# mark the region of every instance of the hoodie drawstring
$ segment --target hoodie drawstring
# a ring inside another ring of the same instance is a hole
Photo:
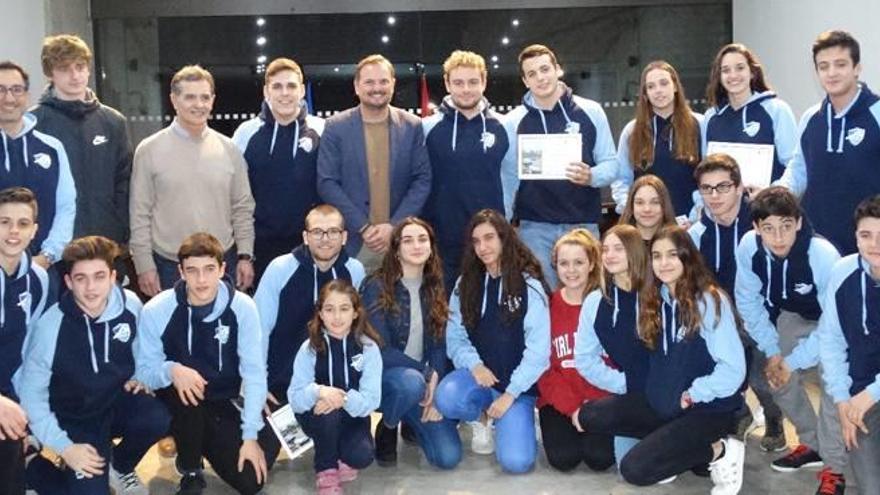
[[[617,319],[619,310],[618,301],[618,288],[616,285],[614,288],[614,308],[612,316],[612,327],[616,327]]]
[[[663,347],[664,355],[668,355],[668,344],[667,339],[669,339],[666,324],[666,309],[667,304],[664,302],[661,307],[661,314],[663,326]],[[671,329],[672,335],[670,339],[674,345],[675,342],[677,329],[675,312],[676,314],[677,301],[673,300],[672,305],[672,314],[671,316],[672,320]]]
[[[22,154],[23,162],[26,168],[29,166],[28,159],[28,136],[26,132],[22,137]]]
[[[484,289],[482,301],[481,312],[481,318],[485,313],[487,305],[488,293],[489,275],[487,271],[484,276]],[[503,279],[499,280],[499,285],[497,299],[497,303],[499,307],[502,303],[503,283]]]
[[[220,333],[220,329],[222,328],[222,319],[218,317],[217,324],[217,328],[218,354],[218,371],[222,373],[223,365],[223,360],[222,347],[224,343],[224,339],[220,337],[222,337]]]
[[[187,309],[188,316],[187,321],[188,321],[187,334],[187,339],[188,351],[191,357],[192,355],[192,338],[193,334],[192,321],[192,310],[191,306],[188,306]]]
[[[313,265],[313,303],[317,303],[318,297],[318,282],[317,278],[318,270],[317,265]],[[337,273],[334,265],[331,268],[331,273],[333,280],[337,280]]]
[[[333,371],[333,357],[329,338],[325,333],[323,336],[325,341],[328,359],[328,366],[329,386],[334,388]]]
[[[83,316],[86,323],[86,328],[88,340],[90,348],[90,357],[93,371],[96,375],[99,371],[94,345],[94,338],[92,334],[92,330],[88,316],[84,314]]]
[[[272,155],[274,151],[274,147],[276,142],[279,125],[276,120],[274,124],[272,137],[270,145],[269,154],[270,155]]]
[[[10,172],[11,168],[10,159],[10,153],[8,140],[5,132],[0,132],[0,137],[2,137],[2,141],[4,150],[4,164],[6,172]]]
[[[104,321],[104,364],[109,363],[109,351],[110,339],[109,334],[110,336],[109,322]]]
[[[787,280],[788,262],[787,258],[783,261],[782,272],[782,299],[787,301]]]
[[[342,339],[343,359],[343,365],[345,385],[345,389],[347,390],[350,388],[349,377],[349,371],[347,351],[347,337]]]
[[[864,334],[866,336],[870,334],[867,323],[868,319],[867,304],[867,276],[866,269],[862,265],[861,259],[859,259],[859,266],[862,270],[861,277],[861,284],[862,314],[862,323]]]
[[[457,129],[458,115],[459,113],[457,109],[456,109],[453,115],[453,124],[452,137],[452,141],[451,145],[452,151],[456,151],[457,133]]]
[[[720,244],[721,240],[720,233],[720,229],[718,223],[713,221],[715,229],[715,271],[716,273],[720,272],[720,265],[721,251]],[[733,251],[734,257],[737,249],[737,242],[739,237],[738,232],[739,217],[737,217],[733,224]]]
[[[843,153],[843,149],[846,130],[846,115],[844,114],[841,118],[841,128],[837,148],[835,151],[832,146],[832,135],[833,131],[832,126],[832,119],[833,109],[830,101],[826,106],[826,122],[827,126],[826,147],[826,152],[830,152]]]
[[[5,273],[0,274],[0,328],[5,327],[5,294],[6,290],[5,285],[6,277]]]

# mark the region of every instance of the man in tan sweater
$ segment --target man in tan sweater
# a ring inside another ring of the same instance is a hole
[[[171,287],[180,276],[177,267],[177,251],[183,240],[195,232],[207,232],[220,240],[226,250],[225,270],[237,281],[237,287],[244,290],[252,284],[254,275],[252,261],[254,238],[253,214],[255,205],[251,193],[244,159],[231,140],[207,126],[215,97],[213,76],[200,66],[187,66],[178,71],[172,79],[170,99],[177,115],[172,124],[142,141],[135,151],[130,196],[131,249],[140,288],[148,297]]]

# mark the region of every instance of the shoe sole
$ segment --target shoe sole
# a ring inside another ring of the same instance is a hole
[[[802,469],[819,468],[824,466],[824,461],[815,461],[813,462],[806,463],[798,467],[782,467],[775,465],[771,462],[771,468],[777,472],[788,473],[798,471]]]
[[[788,448],[787,444],[784,444],[780,446],[775,448],[770,449],[766,448],[762,445],[761,444],[760,448],[763,452],[770,453],[776,453],[784,451],[788,449]]]
[[[493,449],[487,450],[479,449],[475,449],[473,448],[471,449],[474,454],[483,455],[489,455],[494,454],[495,450]]]

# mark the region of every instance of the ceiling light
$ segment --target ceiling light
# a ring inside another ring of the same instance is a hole
[[[389,25],[395,25],[396,21],[396,19],[393,15],[389,15],[387,19],[388,26]]]
[[[260,17],[256,19],[256,25],[260,27],[261,27],[265,25],[266,21],[264,18]]]
[[[382,43],[386,44],[389,43],[390,39],[388,35],[382,35],[381,39]]]
[[[519,22],[520,23],[518,19],[513,19],[511,22],[512,26],[516,27],[519,26]]]
[[[261,36],[256,39],[256,43],[258,46],[262,46],[266,44],[267,40],[266,37],[262,36]]]
[[[497,55],[492,55],[491,57],[491,61],[494,62],[498,62],[499,58]]]
[[[267,59],[266,55],[260,55],[259,57],[258,55],[257,62],[259,64],[264,64],[267,60]]]
[[[505,36],[501,39],[501,43],[504,45],[508,45],[510,41],[508,37],[506,36]]]

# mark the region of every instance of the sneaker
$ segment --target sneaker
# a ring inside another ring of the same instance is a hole
[[[484,455],[491,455],[495,450],[492,419],[491,419],[485,424],[479,421],[470,422],[472,432],[471,449],[474,453]]]
[[[338,470],[332,468],[320,472],[316,474],[316,486],[318,495],[342,495],[343,491],[340,485],[340,480]]]
[[[134,471],[127,473],[120,473],[111,466],[109,472],[109,486],[115,491],[116,495],[149,495],[148,491]]]
[[[390,467],[397,465],[397,439],[398,431],[397,427],[391,428],[387,426],[380,419],[375,431],[375,456],[377,464],[382,467]]]
[[[772,462],[771,468],[780,472],[790,472],[798,470],[802,468],[811,468],[820,467],[824,464],[819,454],[805,445],[800,444],[787,455]]]
[[[338,476],[341,483],[347,483],[353,481],[357,478],[358,474],[358,470],[352,467],[341,461],[338,461]]]
[[[750,433],[754,428],[755,421],[748,407],[744,406],[741,410],[737,411],[733,435],[744,440],[745,441]]]
[[[202,471],[198,470],[184,473],[180,481],[178,489],[176,493],[178,495],[201,495],[206,487],[206,483]]]
[[[760,443],[760,448],[765,452],[780,452],[786,449],[787,445],[787,441],[781,419],[767,421],[764,435]]]
[[[815,495],[844,495],[846,486],[844,474],[832,472],[830,468],[826,467],[818,473],[817,477],[820,481],[820,485]]]
[[[737,495],[742,487],[745,449],[745,444],[741,441],[735,438],[726,438],[721,440],[724,450],[723,455],[711,463],[709,468],[712,481],[714,486],[711,490],[711,495]]]
[[[677,480],[677,475],[673,475],[660,481],[655,484],[657,485],[664,485],[672,483]]]

